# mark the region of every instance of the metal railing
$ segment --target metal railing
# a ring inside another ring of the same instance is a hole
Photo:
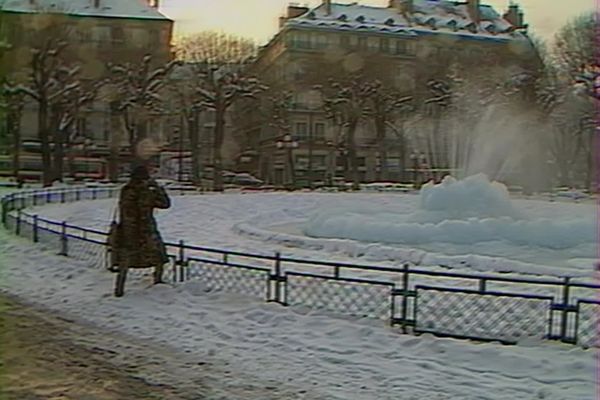
[[[505,274],[472,274],[435,270],[412,266],[392,267],[284,257],[280,254],[257,254],[190,245],[181,241],[166,243],[171,262],[165,270],[165,279],[175,284],[193,280],[202,282],[204,290],[233,292],[288,306],[300,306],[349,316],[382,319],[401,328],[404,333],[431,333],[437,335],[513,344],[525,339],[547,339],[589,347],[599,347],[597,331],[600,303],[597,299],[599,285],[574,280],[570,278],[509,276]],[[42,218],[24,209],[51,203],[115,198],[119,192],[119,187],[69,188],[37,190],[10,194],[1,199],[3,226],[11,232],[55,251],[59,255],[71,257],[90,267],[104,268],[110,256],[106,232]]]

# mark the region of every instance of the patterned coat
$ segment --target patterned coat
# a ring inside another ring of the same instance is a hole
[[[120,194],[119,207],[119,222],[117,230],[117,237],[115,249],[115,264],[120,265],[127,265],[132,268],[157,267],[168,262],[167,252],[157,227],[153,212],[154,208],[167,209],[171,205],[170,200],[164,189],[151,180],[145,181],[131,181],[123,187]]]

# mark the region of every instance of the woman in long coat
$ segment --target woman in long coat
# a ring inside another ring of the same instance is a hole
[[[128,268],[145,268],[154,267],[154,283],[160,283],[162,278],[164,264],[168,263],[168,258],[165,246],[157,227],[153,213],[155,208],[166,209],[170,207],[171,203],[166,191],[155,182],[150,176],[147,168],[142,165],[133,169],[130,181],[121,189],[119,204],[120,221],[117,229],[116,260],[118,267],[118,273],[115,291],[115,296],[119,297],[123,295],[125,282]]]

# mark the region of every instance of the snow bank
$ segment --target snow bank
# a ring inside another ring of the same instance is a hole
[[[251,298],[221,293],[209,293],[194,281],[173,288],[166,285],[150,286],[151,276],[129,278],[125,297],[116,300],[111,294],[114,276],[102,270],[86,268],[81,263],[43,251],[20,239],[13,239],[0,230],[0,268],[3,278],[0,282],[0,290],[48,307],[52,311],[71,319],[151,342],[149,349],[178,352],[181,356],[182,376],[199,379],[184,371],[200,362],[206,363],[204,378],[218,386],[239,387],[248,382],[286,391],[251,397],[241,392],[236,396],[220,396],[210,392],[208,398],[258,400],[276,399],[380,400],[414,399],[508,400],[517,399],[590,400],[594,398],[595,382],[595,351],[549,343],[530,343],[517,346],[504,346],[494,343],[481,344],[450,339],[439,339],[427,334],[418,337],[403,334],[373,320],[336,317],[328,313],[281,306]],[[214,375],[215,370],[225,370],[221,375]]]

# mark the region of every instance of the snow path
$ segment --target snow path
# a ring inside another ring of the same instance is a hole
[[[519,399],[590,400],[594,398],[595,383],[595,351],[554,343],[506,346],[436,338],[426,335],[419,337],[403,335],[375,320],[357,320],[296,308],[288,308],[232,295],[209,293],[197,282],[189,282],[175,288],[169,286],[149,287],[150,277],[132,277],[128,283],[126,297],[118,300],[111,296],[113,276],[103,271],[86,268],[81,263],[34,248],[27,240],[10,237],[0,230],[0,289],[101,327],[170,346],[209,363],[232,365],[231,373],[221,377],[224,385],[229,380],[240,386],[248,375],[273,387],[284,384],[289,387],[279,399],[386,400],[449,399],[480,400]],[[174,208],[159,215],[161,227],[167,239],[182,238],[202,245],[257,251],[270,247],[251,239],[241,238],[231,231],[235,221],[265,211],[268,202],[250,202],[237,209],[230,208],[227,195],[219,197],[220,208],[215,207],[214,197],[176,198]],[[42,209],[44,215],[98,227],[106,225],[112,200],[55,206],[47,206]],[[306,200],[289,196],[290,221],[298,210],[311,207]],[[211,207],[197,210],[178,206],[191,200]],[[169,215],[180,223],[172,225],[163,223]],[[315,254],[311,251],[293,249],[296,255]]]

